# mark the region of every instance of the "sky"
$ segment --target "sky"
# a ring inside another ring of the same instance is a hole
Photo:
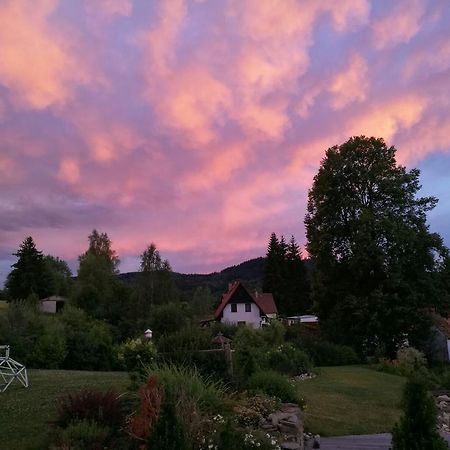
[[[137,270],[139,256],[152,241],[177,272],[211,272],[265,254],[270,233],[294,235],[303,246],[305,242],[303,221],[308,191],[327,147],[345,142],[351,135],[382,136],[388,145],[396,146],[398,163],[421,169],[422,194],[438,196],[440,203],[429,216],[430,230],[439,232],[450,246],[450,113],[450,5],[448,0],[163,0],[0,0],[0,287],[16,258],[11,255],[29,234],[42,252],[66,259],[75,271],[77,256],[86,250],[91,229],[107,232],[121,260],[121,272]]]

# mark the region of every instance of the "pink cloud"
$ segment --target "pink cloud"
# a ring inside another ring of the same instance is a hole
[[[395,2],[392,12],[391,11],[373,24],[373,40],[376,48],[381,49],[410,41],[420,30],[421,26],[421,22],[426,10],[425,4],[423,0],[403,0]]]
[[[87,85],[99,81],[96,76],[81,58],[77,57],[71,49],[70,44],[62,32],[50,24],[49,19],[58,6],[58,0],[5,0],[0,7],[0,78],[0,83],[12,90],[16,95],[13,99],[31,108],[42,109],[55,104],[62,104],[74,96],[74,86]]]

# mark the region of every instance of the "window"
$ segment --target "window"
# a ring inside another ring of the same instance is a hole
[[[251,312],[251,303],[246,303],[245,306],[245,312]]]
[[[237,311],[237,304],[233,303],[231,305],[231,312],[236,313]]]

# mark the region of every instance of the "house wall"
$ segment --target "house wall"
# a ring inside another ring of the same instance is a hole
[[[245,312],[245,303],[236,303],[237,307],[237,312],[231,312],[231,302],[225,306],[223,312],[223,316],[221,322],[232,324],[236,324],[239,322],[243,322],[256,328],[259,328],[261,324],[260,309],[255,303],[251,303],[251,312]]]

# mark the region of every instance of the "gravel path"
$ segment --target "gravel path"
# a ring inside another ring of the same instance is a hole
[[[387,450],[390,448],[391,440],[391,434],[376,434],[374,435],[369,435],[347,436],[325,438],[321,438],[321,450]],[[443,433],[444,438],[450,443],[450,433]]]

